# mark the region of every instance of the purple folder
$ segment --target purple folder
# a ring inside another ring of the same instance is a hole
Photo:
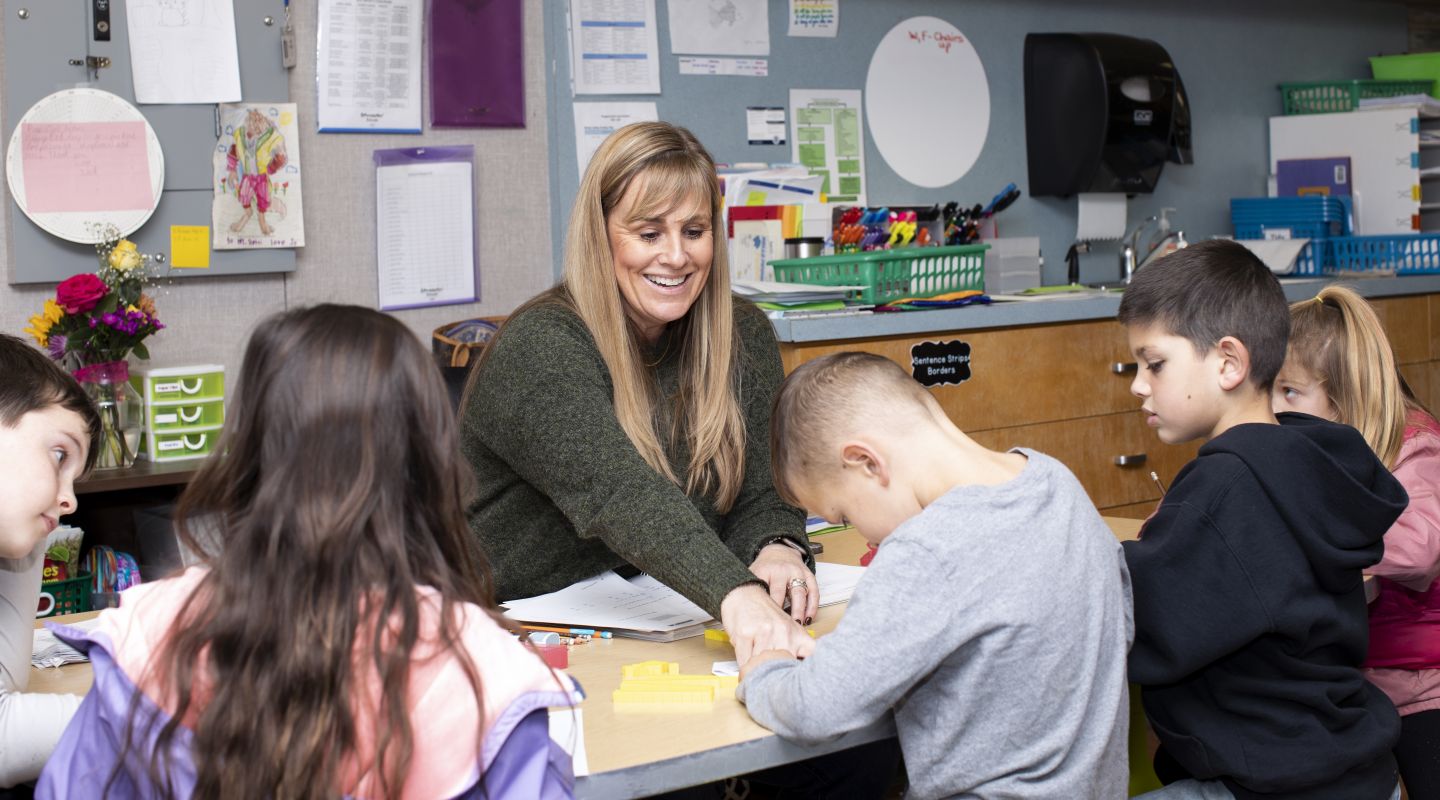
[[[1291,159],[1278,161],[1276,170],[1277,196],[1286,197],[1312,195],[1335,196],[1348,196],[1352,195],[1351,159],[1347,157]]]
[[[525,127],[523,39],[523,0],[430,0],[430,42],[431,124],[438,127]]]

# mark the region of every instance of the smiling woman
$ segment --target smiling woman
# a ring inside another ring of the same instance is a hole
[[[480,480],[480,496],[471,509],[471,527],[491,555],[500,600],[545,593],[611,569],[645,571],[722,620],[742,662],[753,650],[784,649],[806,655],[814,644],[800,626],[816,612],[819,597],[800,512],[781,501],[772,486],[767,431],[772,400],[784,374],[769,321],[752,305],[731,296],[721,220],[721,197],[712,159],[691,133],[667,123],[641,123],[620,129],[600,146],[584,177],[568,229],[563,282],[516,309],[473,372],[464,402],[462,445]]]

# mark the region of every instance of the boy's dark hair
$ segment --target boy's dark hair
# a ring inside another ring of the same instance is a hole
[[[14,428],[25,414],[57,405],[78,414],[86,425],[90,441],[85,468],[87,472],[93,465],[99,450],[93,446],[101,433],[101,420],[93,404],[75,379],[47,356],[15,336],[0,333],[0,425]]]
[[[1268,391],[1285,360],[1290,324],[1288,307],[1284,292],[1274,274],[1246,247],[1230,240],[1207,240],[1179,250],[1136,272],[1122,297],[1117,320],[1124,326],[1155,324],[1191,342],[1198,352],[1205,353],[1223,337],[1233,336],[1245,345],[1250,355],[1250,380],[1259,390]]]

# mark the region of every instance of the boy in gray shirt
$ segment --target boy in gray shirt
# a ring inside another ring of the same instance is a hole
[[[1120,547],[1073,475],[1055,459],[1023,448],[1000,454],[980,446],[958,429],[924,388],[888,359],[861,353],[840,353],[806,363],[787,379],[777,400],[771,432],[774,473],[782,497],[833,522],[850,524],[879,549],[838,626],[804,662],[781,650],[758,653],[743,665],[739,695],[755,719],[784,737],[807,743],[832,739],[893,712],[913,798],[1122,798],[1128,789],[1126,654],[1134,631],[1128,575]]]

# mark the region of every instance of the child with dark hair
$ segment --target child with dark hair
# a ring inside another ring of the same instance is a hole
[[[6,463],[6,478],[0,481],[0,788],[35,779],[80,702],[71,695],[23,694],[28,684],[34,625],[40,588],[44,541],[63,515],[74,513],[77,503],[73,485],[94,460],[90,445],[99,432],[100,419],[78,383],[45,355],[13,336],[0,334],[0,452]]]
[[[1377,800],[1399,795],[1393,747],[1400,723],[1391,702],[1361,674],[1368,636],[1362,570],[1382,558],[1384,533],[1406,507],[1407,494],[1355,429],[1306,415],[1272,412],[1271,387],[1285,359],[1291,318],[1282,289],[1270,271],[1241,244],[1210,240],[1179,251],[1136,273],[1118,311],[1140,368],[1132,386],[1150,425],[1165,444],[1205,439],[1197,458],[1182,469],[1136,541],[1123,543],[1134,590],[1136,635],[1129,659],[1130,679],[1141,686],[1145,713],[1161,744],[1154,767],[1167,786],[1145,798]]]
[[[488,569],[469,532],[463,509],[474,479],[458,452],[456,423],[441,376],[426,350],[401,323],[379,312],[352,306],[324,305],[278,315],[260,325],[248,344],[219,452],[206,461],[180,501],[175,521],[182,540],[205,561],[177,577],[129,589],[121,608],[104,611],[93,631],[57,630],[91,656],[96,680],[42,775],[38,797],[440,797],[551,798],[571,796],[570,758],[549,741],[547,707],[578,703],[579,690],[518,641],[494,604]]]

